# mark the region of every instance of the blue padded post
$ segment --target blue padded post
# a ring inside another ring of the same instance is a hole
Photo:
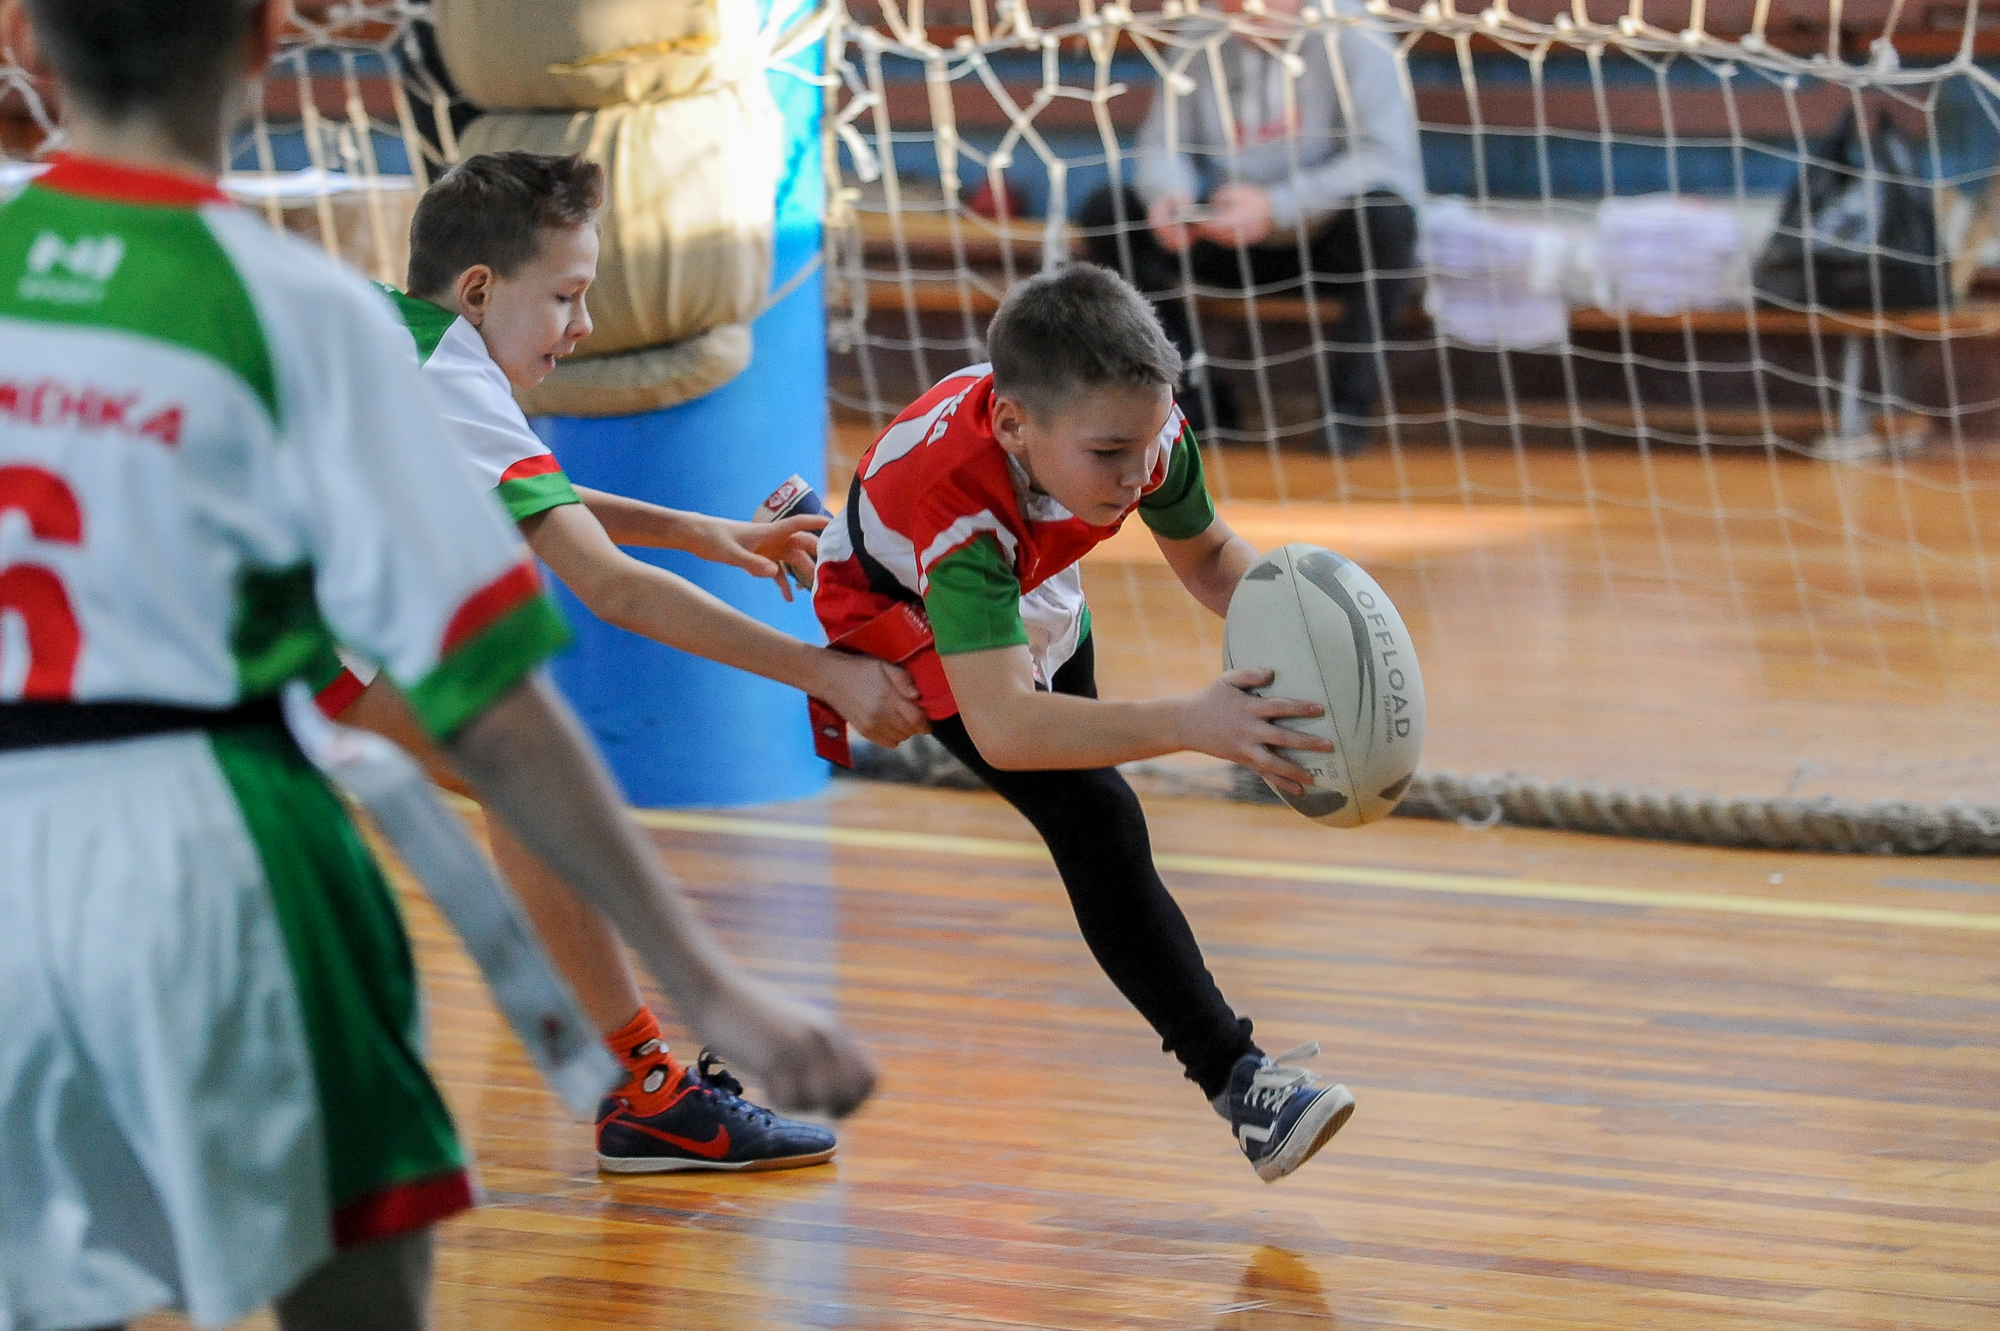
[[[819,792],[828,780],[828,766],[814,755],[804,696],[792,689],[680,653],[600,622],[560,588],[557,594],[578,641],[554,666],[555,680],[588,725],[632,804],[644,807],[727,806],[795,799]],[[620,419],[544,418],[536,427],[576,483],[678,508],[747,519],[757,504],[791,473],[821,484],[826,465],[827,375],[823,281],[816,273],[754,324],[755,358],[743,375],[708,396],[664,411]],[[769,75],[787,124],[788,159],[778,198],[774,290],[820,253],[823,188],[819,140],[821,89],[787,75]],[[633,552],[689,578],[736,607],[801,639],[824,641],[806,598],[785,604],[775,586],[674,552]],[[799,60],[818,68],[817,48]]]

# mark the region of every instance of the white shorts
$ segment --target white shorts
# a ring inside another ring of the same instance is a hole
[[[468,1184],[444,1108],[415,1054],[415,982],[394,902],[338,803],[279,730],[249,728],[212,735],[185,734],[0,755],[0,1331],[98,1327],[178,1305],[204,1326],[232,1323],[282,1294],[344,1244],[416,1229],[468,1203]]]

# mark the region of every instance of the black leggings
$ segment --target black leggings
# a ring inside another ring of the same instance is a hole
[[[935,738],[1030,821],[1053,853],[1084,939],[1105,973],[1162,1038],[1165,1051],[1175,1055],[1206,1096],[1212,1098],[1224,1090],[1234,1063],[1253,1051],[1250,1020],[1236,1017],[1208,972],[1191,929],[1153,864],[1147,825],[1137,797],[1116,769],[1001,771],[983,760],[958,715],[932,724]],[[1055,692],[1095,698],[1094,645],[1087,636],[1053,680]]]

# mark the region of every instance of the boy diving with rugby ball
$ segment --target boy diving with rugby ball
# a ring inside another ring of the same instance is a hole
[[[1220,617],[1257,553],[1219,518],[1205,487],[1199,447],[1171,393],[1183,366],[1147,301],[1110,269],[1075,263],[1013,287],[988,328],[989,362],[951,375],[903,411],[861,459],[843,515],[823,537],[814,603],[832,645],[905,665],[919,686],[934,737],[1030,821],[1049,846],[1092,954],[1230,1126],[1244,1154],[1266,1182],[1291,1174],[1346,1122],[1355,1102],[1345,1087],[1322,1082],[1288,1059],[1318,1051],[1310,1044],[1274,1060],[1265,1056],[1211,978],[1188,922],[1155,870],[1143,810],[1115,765],[1187,749],[1238,762],[1297,793],[1310,776],[1273,749],[1331,749],[1331,742],[1274,725],[1278,718],[1319,715],[1319,705],[1246,693],[1272,681],[1269,671],[1236,669],[1195,695],[1134,702],[1099,700],[1094,675],[1094,642],[1078,561],[1136,513],[1189,593]]]
[[[895,666],[806,644],[758,622],[676,575],[626,554],[620,544],[680,550],[777,580],[789,599],[787,568],[809,583],[820,516],[756,525],[683,512],[572,485],[515,402],[511,387],[534,387],[592,331],[587,302],[598,259],[597,215],[604,202],[603,169],[579,158],[508,152],[477,155],[453,168],[424,194],[413,217],[407,294],[386,288],[421,363],[421,377],[450,426],[449,437],[489,486],[536,555],[600,618],[673,647],[791,685],[845,712],[869,738],[893,746],[926,726],[913,683]],[[691,1067],[674,1058],[610,926],[497,820],[489,824],[492,853],[555,960],[630,1076],[598,1113],[598,1165],[610,1172],[783,1169],[822,1163],[835,1152],[835,1136],[824,1127],[784,1119],[741,1099],[742,1086],[703,1055]],[[380,731],[426,759],[436,779],[456,785],[389,683],[365,688],[350,670],[320,692],[322,709],[344,722]]]
[[[628,938],[693,1030],[746,1067],[785,1108],[846,1111],[870,1093],[869,1061],[837,1023],[745,974],[718,946],[619,805],[610,777],[538,667],[566,635],[512,529],[466,473],[379,296],[328,257],[230,204],[218,189],[230,131],[290,20],[286,0],[5,0],[0,38],[24,68],[56,77],[70,151],[0,209],[0,602],[10,611],[0,662],[0,1321],[20,1331],[107,1329],[168,1306],[220,1327],[274,1302],[281,1329],[427,1327],[434,1224],[472,1204],[463,1148],[418,1051],[417,980],[395,898],[340,803],[283,728],[278,692],[344,642],[398,684],[418,727],[518,837]]]

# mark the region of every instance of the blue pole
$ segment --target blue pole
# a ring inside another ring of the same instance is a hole
[[[793,689],[677,652],[599,621],[563,588],[556,592],[578,641],[553,667],[556,681],[593,733],[631,803],[643,807],[726,806],[800,799],[824,788],[829,770],[813,753],[804,697]],[[795,472],[820,485],[826,469],[827,375],[823,281],[817,272],[754,324],[754,361],[737,379],[699,400],[640,416],[598,419],[549,417],[535,424],[576,483],[689,510],[745,519],[777,484]],[[823,187],[819,142],[821,90],[796,78],[769,75],[787,127],[787,161],[777,198],[775,289],[820,254]],[[685,576],[750,615],[807,641],[824,641],[805,597],[787,606],[773,584],[673,552],[633,551],[635,555]],[[819,68],[816,49],[798,58],[801,67]]]

